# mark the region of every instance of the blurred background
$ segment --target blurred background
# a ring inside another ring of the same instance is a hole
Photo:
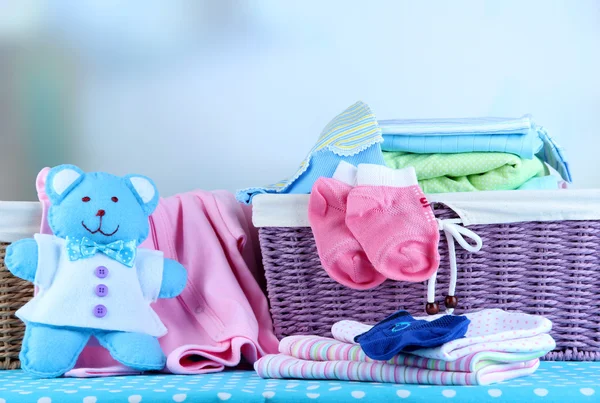
[[[140,173],[154,178],[164,196],[197,188],[229,190],[272,183],[293,173],[329,120],[358,99],[370,104],[379,119],[406,118],[532,115],[566,149],[577,188],[600,187],[600,119],[600,2],[595,0],[561,1],[372,1],[188,0],[0,0],[0,200],[36,200],[34,180],[40,168],[70,162],[88,171],[103,170],[117,174]]]

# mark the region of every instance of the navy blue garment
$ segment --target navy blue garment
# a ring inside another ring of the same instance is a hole
[[[436,347],[456,339],[464,337],[468,328],[470,320],[464,316],[445,315],[432,321],[414,319],[407,311],[398,311],[377,324],[367,332],[356,336],[354,341],[359,343],[366,355],[371,359],[385,361],[389,360],[401,352],[410,352],[422,348]]]

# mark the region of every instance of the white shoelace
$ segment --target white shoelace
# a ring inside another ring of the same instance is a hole
[[[449,219],[445,220],[437,219],[439,230],[444,232],[448,246],[450,269],[450,280],[448,296],[454,296],[457,279],[457,267],[456,258],[455,241],[459,243],[464,249],[470,252],[477,252],[481,250],[483,244],[481,238],[474,232],[458,224],[462,222],[460,219]],[[428,303],[435,303],[435,291],[437,270],[428,281],[427,300]],[[475,241],[475,245],[472,245],[465,240],[465,236]],[[452,314],[454,310],[453,308],[447,308],[445,313]]]

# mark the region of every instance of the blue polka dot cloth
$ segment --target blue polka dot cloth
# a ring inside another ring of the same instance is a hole
[[[320,381],[261,379],[252,371],[232,371],[201,375],[153,375],[79,379],[78,378],[36,379],[20,371],[0,371],[0,403],[28,402],[39,403],[94,403],[113,402],[136,403],[165,402],[341,402],[445,402],[486,402],[490,401],[523,402],[600,402],[600,362],[543,362],[537,372],[531,376],[487,386],[437,386],[386,384],[337,381]]]

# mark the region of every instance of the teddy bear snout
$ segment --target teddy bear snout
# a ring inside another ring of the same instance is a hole
[[[96,216],[103,217],[105,214],[105,210],[101,209],[97,212]]]

